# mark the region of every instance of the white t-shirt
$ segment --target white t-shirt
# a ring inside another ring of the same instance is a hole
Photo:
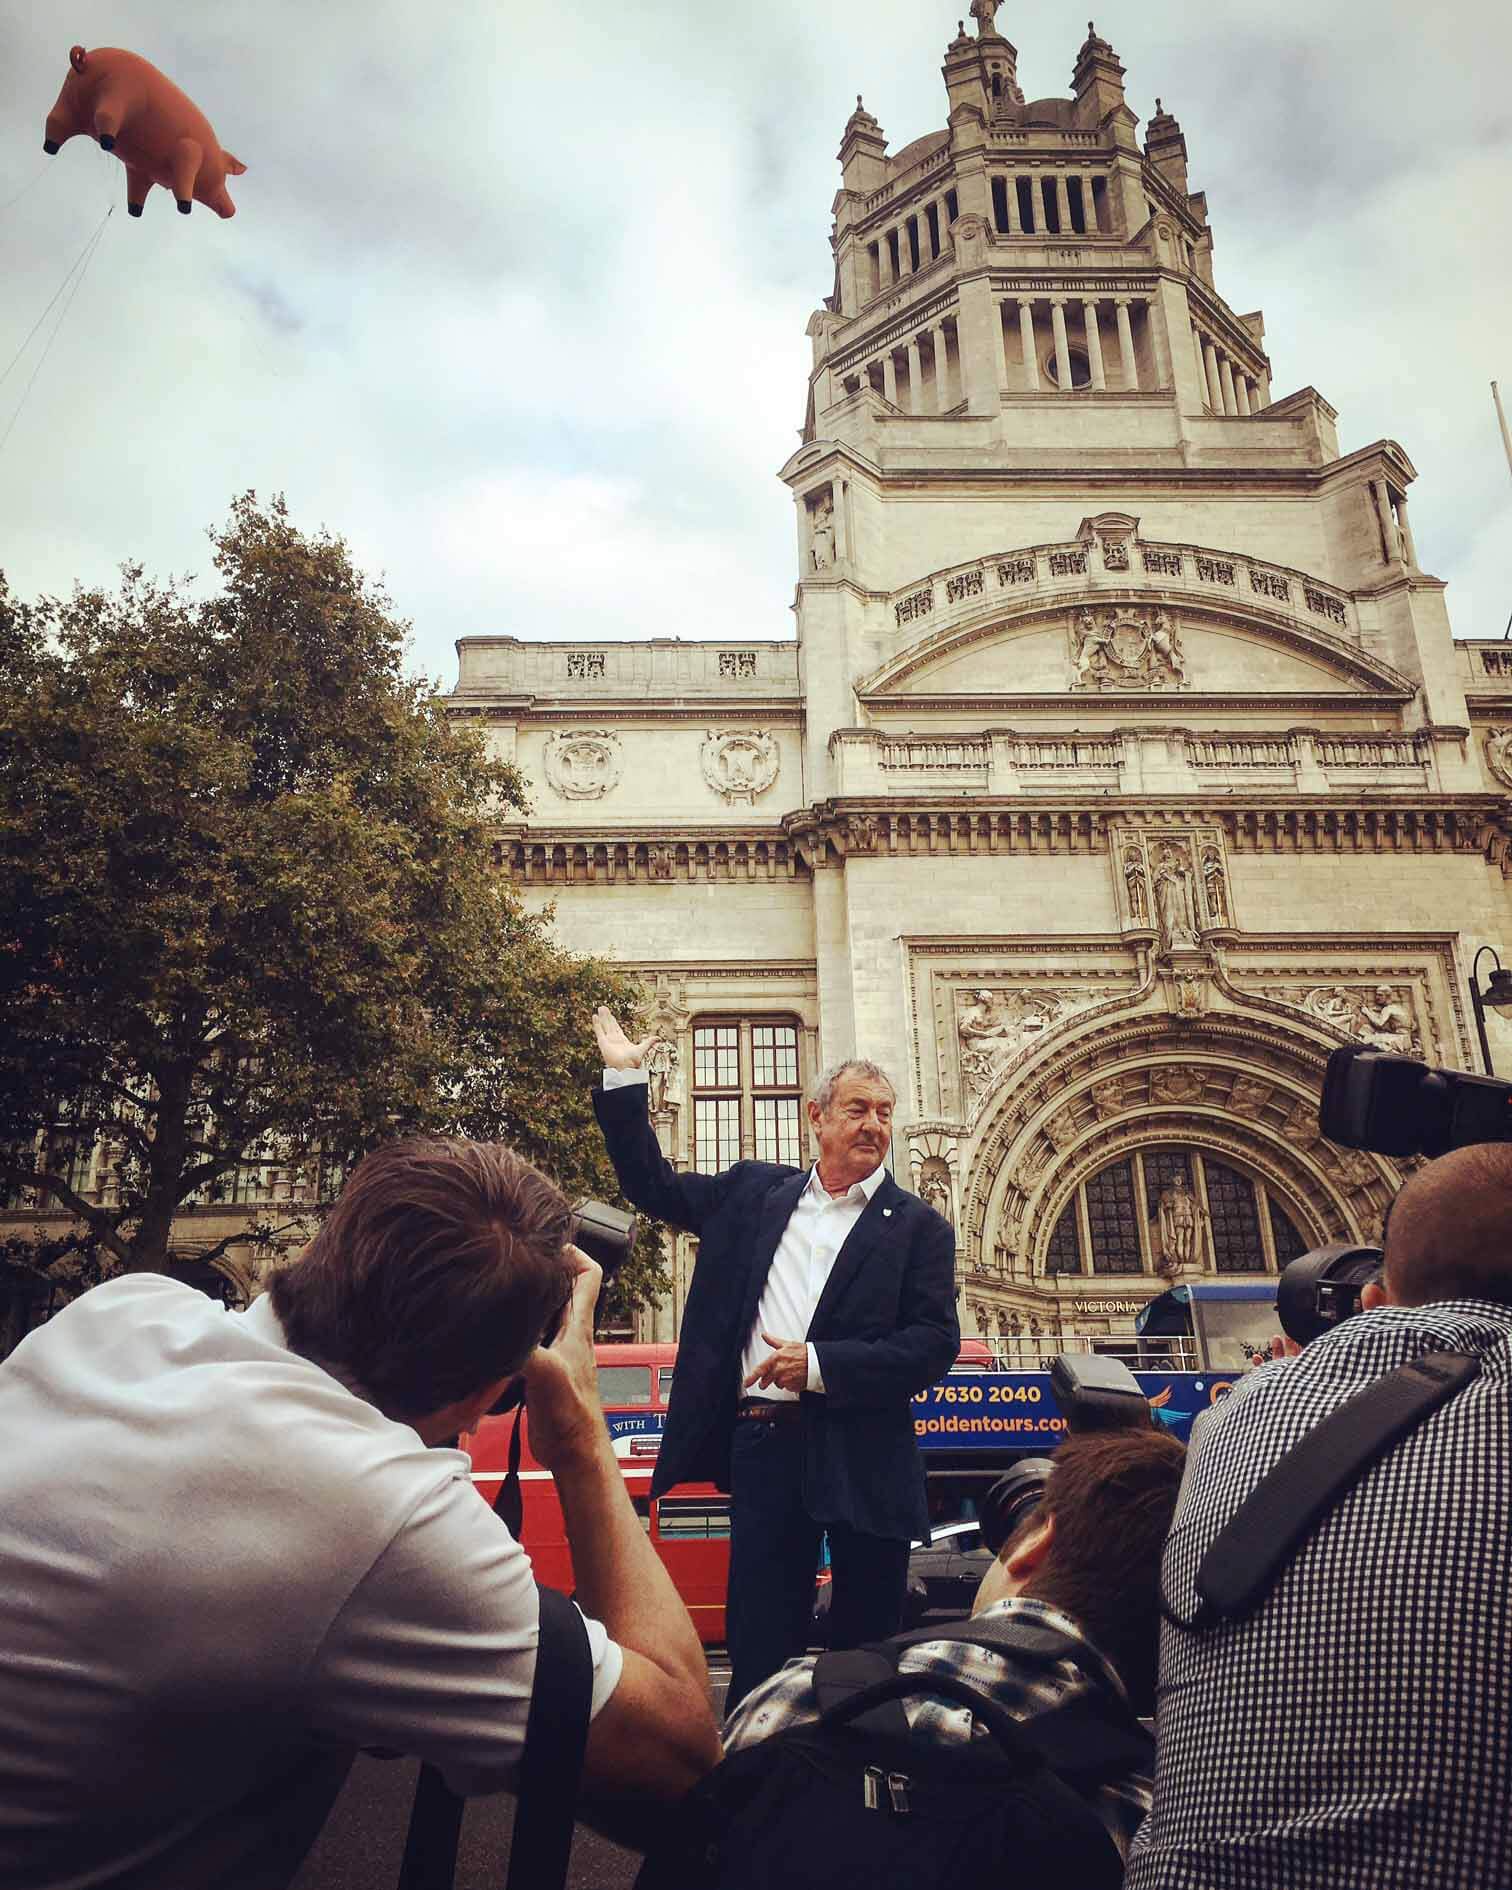
[[[386,1748],[432,1761],[463,1794],[505,1789],[515,1778],[533,1678],[539,1610],[528,1557],[471,1487],[466,1454],[432,1448],[289,1348],[267,1297],[240,1315],[165,1277],[134,1274],[93,1289],[24,1341],[0,1368],[0,1890],[84,1890],[84,1885],[271,1890],[288,1882],[323,1819],[356,1747]],[[619,1683],[621,1651],[591,1620],[595,1714]]]

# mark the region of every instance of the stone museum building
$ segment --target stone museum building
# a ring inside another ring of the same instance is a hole
[[[1327,1053],[1352,1040],[1467,1069],[1483,1067],[1469,990],[1478,949],[1512,942],[1512,644],[1454,642],[1440,580],[1421,567],[1408,514],[1413,463],[1392,439],[1340,455],[1334,410],[1291,361],[1272,366],[1262,316],[1223,299],[1211,217],[1176,117],[1162,108],[1141,129],[1113,46],[1093,30],[1075,53],[1068,93],[1029,99],[994,0],[976,0],[944,55],[941,124],[895,149],[859,98],[840,139],[831,280],[808,324],[813,367],[793,396],[802,442],[779,474],[793,495],[795,626],[773,622],[769,641],[722,638],[714,599],[707,641],[463,636],[452,705],[529,778],[530,818],[500,833],[499,860],[575,949],[612,955],[642,977],[653,1029],[652,1108],[670,1158],[702,1168],[807,1155],[804,1090],[823,1065],[855,1052],[881,1061],[899,1084],[894,1171],[956,1224],[963,1329],[1024,1363],[1075,1338],[1110,1343],[1172,1279],[1270,1272],[1322,1240],[1373,1238],[1402,1174],[1392,1162],[1321,1141],[1316,1110]],[[188,1255],[285,1186],[273,1169],[179,1228]],[[693,1251],[678,1241],[671,1299],[641,1321],[641,1337],[674,1338]],[[252,1288],[251,1260],[233,1250],[216,1264],[233,1297]]]
[[[1413,463],[1391,439],[1342,456],[1328,400],[1266,354],[1264,319],[1223,299],[1211,220],[1177,118],[1160,107],[1141,133],[1113,45],[1089,30],[1064,95],[1028,99],[993,0],[978,0],[944,55],[943,125],[896,149],[860,99],[841,136],[829,290],[807,324],[813,350],[798,449],[780,472],[793,498],[796,638],[722,639],[636,642],[462,637],[454,702],[531,781],[531,818],[501,836],[501,861],[577,949],[609,952],[642,976],[656,1033],[652,1103],[667,1153],[680,1165],[805,1156],[804,1088],[823,1065],[854,1052],[883,1062],[900,1086],[894,1171],[956,1223],[963,1330],[1024,1361],[1072,1336],[1111,1339],[1171,1279],[1268,1272],[1322,1240],[1372,1238],[1401,1175],[1391,1162],[1321,1141],[1316,1108],[1327,1053],[1351,1039],[1473,1070],[1481,1067],[1467,983],[1478,947],[1512,938],[1506,870],[1512,754],[1512,649],[1452,641],[1442,582],[1420,567],[1408,512]],[[643,1322],[643,1337],[675,1337],[692,1252],[679,1240],[672,1300]]]

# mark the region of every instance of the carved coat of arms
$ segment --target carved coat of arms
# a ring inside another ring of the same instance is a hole
[[[700,751],[701,768],[707,782],[725,801],[750,803],[773,785],[780,765],[780,752],[776,739],[769,731],[747,730],[709,731]]]
[[[1077,612],[1072,625],[1073,688],[1144,689],[1187,686],[1186,660],[1170,613],[1162,607],[1147,608],[1113,607],[1094,610],[1086,605]]]

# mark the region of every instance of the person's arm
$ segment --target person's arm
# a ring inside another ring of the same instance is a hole
[[[655,1218],[698,1235],[721,1201],[734,1169],[716,1177],[676,1169],[665,1159],[649,1116],[648,1084],[636,1082],[627,1085],[597,1089],[593,1096],[594,1109],[623,1194],[635,1207]],[[598,1007],[591,1022],[606,1072],[640,1072],[653,1039],[632,1043],[608,1008]]]
[[[953,1230],[941,1217],[931,1215],[903,1277],[896,1329],[877,1340],[820,1340],[813,1344],[825,1395],[833,1409],[890,1406],[939,1381],[955,1362],[961,1344],[955,1299],[955,1244]]]
[[[585,1790],[600,1802],[601,1820],[624,1831],[615,1803],[630,1813],[638,1803],[675,1801],[720,1759],[720,1746],[709,1696],[706,1661],[693,1623],[633,1508],[599,1405],[592,1333],[600,1270],[585,1260],[567,1317],[554,1343],[533,1353],[525,1371],[532,1451],[555,1478],[572,1555],[578,1604],[602,1624],[623,1652],[621,1681],[590,1726],[584,1774]]]

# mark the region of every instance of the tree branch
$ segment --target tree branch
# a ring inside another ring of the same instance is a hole
[[[129,1256],[129,1248],[118,1233],[118,1215],[88,1202],[69,1188],[61,1176],[48,1172],[0,1164],[0,1179],[34,1188],[52,1198],[86,1224],[97,1238],[123,1263]]]

